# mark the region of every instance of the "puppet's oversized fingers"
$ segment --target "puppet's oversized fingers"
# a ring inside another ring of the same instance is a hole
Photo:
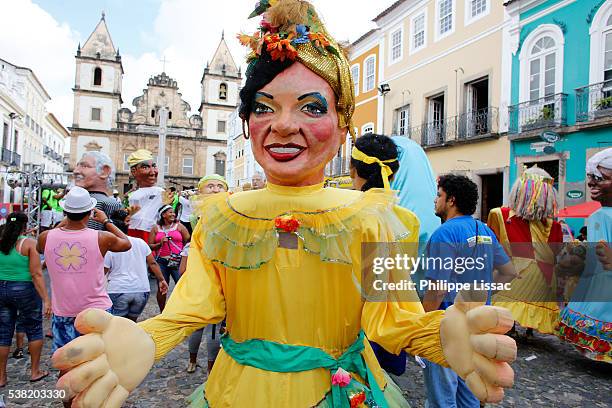
[[[496,334],[481,334],[479,335],[471,335],[470,340],[475,352],[481,354],[485,357],[503,362],[511,362],[516,359],[517,351],[516,341],[508,336]]]
[[[65,390],[65,399],[70,399],[91,385],[96,380],[106,374],[110,369],[106,356],[104,354],[91,361],[83,363],[59,378],[56,387],[59,389]]]
[[[514,372],[508,363],[491,360],[479,354],[474,354],[474,361],[476,366],[476,370],[480,375],[483,380],[495,386],[508,387],[512,387],[514,383]]]
[[[492,333],[503,334],[509,331],[513,327],[514,321],[511,312],[507,309],[501,307],[491,306],[482,306],[468,311],[467,313],[468,325],[472,333]]]
[[[454,305],[445,310],[445,315],[440,324],[440,339],[443,353],[449,365],[457,374],[463,378],[475,369],[472,359],[472,346],[470,343],[470,334],[468,330],[466,314]]]
[[[60,370],[68,370],[83,363],[94,359],[104,353],[105,347],[103,340],[99,334],[86,334],[88,335],[81,336],[73,340],[64,346],[55,351],[52,357],[52,366]]]
[[[79,313],[75,320],[74,326],[81,334],[94,333],[101,333],[105,331],[113,317],[110,313],[104,311],[99,309],[89,308]]]
[[[129,393],[127,390],[120,385],[117,385],[111,393],[108,398],[102,406],[102,408],[120,408],[128,397]]]
[[[73,400],[72,406],[75,408],[97,408],[102,406],[102,405],[108,398],[118,384],[118,380],[116,375],[110,371],[105,374],[105,375],[98,379],[88,388],[81,392],[75,400]]]
[[[503,398],[504,394],[504,389],[501,387],[495,386],[489,383],[485,382],[481,376],[475,371],[468,375],[465,379],[467,385],[472,392],[479,400],[483,402],[494,403],[500,402]]]

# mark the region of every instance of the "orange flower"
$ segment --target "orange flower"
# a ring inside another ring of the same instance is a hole
[[[291,233],[296,231],[300,226],[300,221],[296,219],[293,215],[286,215],[275,218],[275,227],[286,232]]]
[[[267,44],[266,50],[271,53],[270,54],[273,60],[279,60],[283,61],[287,58],[294,60],[297,56],[297,51],[291,43],[290,38],[291,36],[285,39],[281,39],[278,34],[273,34],[265,36],[265,41]]]
[[[352,394],[349,399],[350,399],[350,407],[352,408],[356,408],[358,407],[365,402],[366,397],[365,392],[361,391],[360,392]]]
[[[322,47],[324,48],[330,45],[330,43],[324,35],[320,33],[309,33],[308,35],[311,41],[318,47]]]

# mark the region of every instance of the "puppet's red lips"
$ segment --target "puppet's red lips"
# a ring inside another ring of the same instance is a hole
[[[278,161],[289,161],[294,159],[300,155],[306,148],[302,146],[295,144],[278,144],[276,143],[265,146],[266,150],[271,157]]]

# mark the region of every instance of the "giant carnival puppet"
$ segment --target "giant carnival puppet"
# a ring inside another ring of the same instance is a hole
[[[512,281],[510,290],[499,292],[493,296],[493,304],[509,309],[518,323],[527,329],[527,334],[531,336],[533,328],[542,333],[553,334],[560,312],[557,302],[557,277],[554,272],[555,258],[560,249],[563,240],[561,226],[558,222],[553,220],[557,210],[557,192],[553,185],[553,179],[544,169],[533,167],[525,170],[512,187],[509,199],[509,206],[493,209],[488,216],[488,224],[509,253],[520,277]]]
[[[392,242],[418,230],[407,231],[393,210],[397,199],[391,190],[374,189],[364,192],[323,187],[325,165],[330,162],[352,128],[351,118],[354,107],[353,83],[344,50],[328,33],[311,5],[301,0],[261,0],[253,15],[264,14],[260,29],[252,36],[240,36],[241,41],[252,48],[240,109],[256,160],[263,167],[269,185],[264,189],[230,195],[223,193],[207,196],[196,206],[202,220],[194,230],[187,268],[162,314],[137,324],[98,310],[86,310],[77,317],[76,326],[84,335],[57,351],[53,357],[54,366],[68,371],[57,383],[78,406],[118,407],[146,376],[155,360],[159,360],[194,331],[207,325],[227,320],[227,333],[222,340],[223,347],[206,383],[194,397],[193,405],[217,407],[293,407],[408,406],[398,389],[379,367],[367,338],[396,354],[403,350],[457,370],[481,401],[501,401],[504,387],[512,386],[514,374],[507,362],[516,358],[516,343],[504,334],[514,323],[505,309],[464,302],[445,310],[425,314],[419,303],[365,302],[361,295],[361,242]]]

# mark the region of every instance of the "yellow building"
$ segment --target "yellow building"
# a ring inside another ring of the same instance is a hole
[[[381,101],[384,105],[382,122],[384,133],[405,135],[420,143],[425,149],[435,171],[439,174],[451,172],[467,174],[479,185],[482,196],[475,216],[486,218],[491,208],[501,205],[508,189],[509,143],[505,135],[507,127],[506,113],[509,96],[510,62],[507,41],[508,36],[502,1],[488,0],[433,0],[425,1],[399,0],[374,19],[380,33],[380,82],[388,87],[388,91]]]
[[[354,85],[356,107],[353,117],[355,134],[359,136],[370,132],[374,133],[379,131],[380,126],[379,119],[379,97],[377,88],[379,80],[379,67],[380,61],[378,57],[379,47],[379,35],[378,30],[371,30],[352,43],[350,49],[350,57],[351,73]],[[348,134],[346,142],[339,150],[337,156],[326,168],[326,176],[332,180],[331,184],[343,187],[349,187],[353,185],[348,177],[352,144],[352,138]]]

